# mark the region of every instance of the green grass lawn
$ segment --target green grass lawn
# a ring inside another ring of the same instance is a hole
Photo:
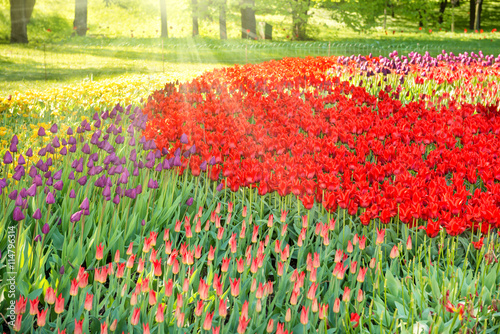
[[[96,38],[90,37],[70,39],[66,42],[58,42],[42,44],[36,43],[25,45],[0,45],[0,94],[4,96],[15,90],[38,89],[54,84],[73,83],[86,78],[97,80],[125,74],[152,74],[173,71],[197,71],[235,64],[254,63],[267,60],[291,57],[363,54],[386,55],[395,49],[402,53],[417,51],[423,53],[427,51],[434,55],[444,50],[457,52],[482,50],[484,54],[497,54],[500,45],[498,35],[493,34],[471,35],[444,33],[398,33],[391,35],[374,33],[366,38],[354,37],[338,38],[322,42],[278,42],[229,40],[223,42],[215,39],[197,38],[168,39],[163,41],[157,38]]]

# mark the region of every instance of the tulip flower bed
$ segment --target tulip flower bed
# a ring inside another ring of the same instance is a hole
[[[497,82],[500,71],[491,58],[443,55],[441,59],[409,54],[407,63],[393,53],[390,59],[369,57],[341,57],[293,59],[215,70],[184,84],[169,84],[151,95],[142,107],[119,105],[78,110],[82,119],[77,126],[52,123],[39,127],[35,138],[13,136],[2,156],[0,245],[3,295],[0,308],[4,327],[20,333],[360,333],[446,333],[497,332],[500,327],[499,265],[497,259],[500,216],[499,123]]]

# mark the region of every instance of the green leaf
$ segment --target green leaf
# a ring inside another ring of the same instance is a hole
[[[396,301],[395,300],[395,305],[398,311],[398,317],[403,319],[407,319],[408,317],[408,312],[407,308],[400,303]]]
[[[385,272],[385,277],[387,281],[388,293],[395,296],[399,296],[401,292],[401,285],[400,281],[395,278],[390,270],[387,270],[386,274]]]
[[[496,270],[495,268],[491,268],[491,269],[484,280],[484,286],[490,291],[492,291],[496,282]]]

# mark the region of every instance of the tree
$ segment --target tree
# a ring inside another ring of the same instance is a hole
[[[227,31],[226,18],[227,4],[226,0],[218,0],[220,1],[219,6],[219,21],[220,39],[227,39]]]
[[[79,36],[85,36],[87,31],[87,8],[88,8],[87,4],[87,0],[75,0],[75,11],[74,28]]]
[[[334,19],[344,23],[349,27],[357,31],[368,30],[376,26],[378,17],[384,14],[384,10],[386,9],[386,0],[346,0],[339,3],[331,0],[330,5],[332,9],[338,9],[333,13]]]
[[[196,0],[192,0],[191,4],[192,6],[192,14],[193,32],[193,36],[195,36],[199,35],[198,15],[198,1]]]
[[[448,4],[448,0],[441,0],[439,4],[439,10],[438,23],[441,24],[444,22],[444,13],[446,8]]]
[[[478,30],[478,32],[481,28],[481,17],[483,1],[481,0],[470,0],[470,11],[469,28],[472,30]]]
[[[242,0],[240,3],[241,21],[242,39],[255,39],[257,35],[256,34],[256,29],[255,6],[255,0]]]
[[[160,4],[161,20],[161,37],[168,38],[168,34],[167,17],[166,4],[166,0],[160,0]]]
[[[292,19],[292,25],[293,37],[298,40],[306,40],[307,38],[306,29],[309,16],[308,12],[311,7],[311,0],[292,0],[288,2],[291,7]]]
[[[31,18],[35,3],[35,0],[10,0],[10,6],[11,28],[11,36],[10,43],[28,43],[27,25]]]

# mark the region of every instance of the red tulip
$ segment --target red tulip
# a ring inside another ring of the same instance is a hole
[[[92,310],[93,302],[93,295],[88,293],[86,293],[86,295],[84,305],[84,309],[88,311],[90,311]]]
[[[133,311],[130,323],[134,326],[138,324],[139,323],[140,315],[140,308],[134,308]]]

